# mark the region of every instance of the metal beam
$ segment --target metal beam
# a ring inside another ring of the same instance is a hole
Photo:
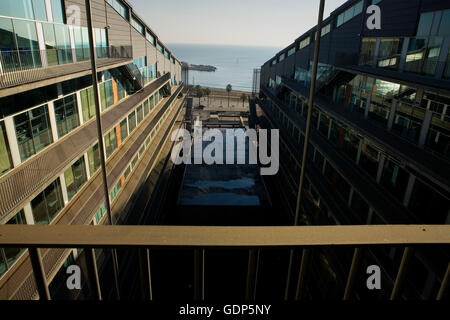
[[[108,188],[106,167],[105,150],[103,138],[101,120],[100,97],[98,85],[97,70],[97,58],[94,43],[94,39],[92,17],[90,0],[85,0],[89,43],[91,67],[92,79],[96,117],[99,150],[101,163],[101,171],[104,191],[106,210],[111,225],[115,224],[112,217]],[[117,254],[115,249],[112,249],[112,260],[117,299],[120,300]]]
[[[352,246],[395,245],[405,246],[425,244],[450,244],[450,225],[347,225],[325,226],[281,226],[259,227],[225,227],[203,226],[117,226],[101,225],[97,226],[83,225],[0,225],[0,247],[74,248],[99,247],[105,248],[136,247],[275,247],[320,246]]]
[[[306,163],[309,144],[309,139],[311,124],[312,111],[314,107],[314,100],[316,89],[316,81],[320,48],[321,32],[324,10],[325,0],[320,0],[318,19],[316,30],[316,37],[312,70],[311,83],[308,106],[308,110],[306,123],[304,147],[302,156],[301,169],[299,181],[295,215],[294,221],[294,225],[297,226],[299,222],[300,211],[303,185],[304,181]],[[288,269],[288,277],[286,282],[285,295],[285,300],[287,300],[289,292],[289,288],[291,280],[290,278],[292,273],[294,250],[290,250],[290,255]]]
[[[40,300],[52,300],[49,292],[48,285],[44,269],[42,262],[42,259],[39,248],[28,248],[29,252],[36,284],[38,291]]]

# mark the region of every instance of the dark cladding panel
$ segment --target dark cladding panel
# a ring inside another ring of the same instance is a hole
[[[292,78],[293,74],[294,74],[295,64],[295,55],[288,56],[285,60],[284,76],[289,77],[287,78]]]
[[[336,56],[343,53],[350,55],[351,54],[359,54],[361,40],[360,35],[363,22],[365,22],[365,15],[361,14],[335,29],[335,20],[331,33],[331,37],[329,55],[329,64],[334,64]]]
[[[296,62],[296,66],[301,68],[306,69],[309,67],[310,53],[312,46],[313,43],[310,44],[310,45],[298,51],[297,52],[295,55]]]
[[[363,27],[363,36],[370,37],[387,37],[396,36],[407,37],[415,35],[418,22],[420,3],[422,2],[424,7],[431,7],[426,5],[426,3],[430,4],[435,1],[425,0],[427,1],[413,0],[398,0],[394,1],[383,1],[378,4],[381,10],[381,30],[369,30],[366,25],[366,22],[370,15],[365,14],[365,19]],[[447,1],[438,1],[442,4]]]

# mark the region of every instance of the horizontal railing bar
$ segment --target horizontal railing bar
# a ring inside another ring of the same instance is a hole
[[[257,247],[331,246],[404,245],[450,244],[450,225],[367,225],[311,226],[229,227],[201,226],[96,226],[83,225],[0,225],[0,247],[74,248],[111,247]]]

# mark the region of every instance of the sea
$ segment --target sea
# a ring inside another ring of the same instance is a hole
[[[218,69],[214,72],[189,71],[189,85],[199,85],[207,87],[225,89],[228,84],[232,85],[233,90],[252,92],[253,72],[255,68],[260,68],[265,62],[271,58],[283,48],[279,47],[245,46],[223,45],[193,44],[185,44],[173,43],[167,45],[179,60],[193,64],[211,65]]]

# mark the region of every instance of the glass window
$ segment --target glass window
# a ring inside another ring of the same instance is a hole
[[[136,127],[136,115],[134,110],[133,112],[129,114],[128,118],[129,132],[131,133]]]
[[[12,164],[11,156],[5,128],[4,123],[3,121],[0,121],[0,176],[11,169],[13,165]]]
[[[149,100],[145,100],[143,106],[144,104],[144,117],[146,117],[150,111],[150,105]]]
[[[86,122],[90,119],[95,116],[95,102],[94,98],[93,87],[89,87],[89,88],[82,90],[80,93],[82,108],[83,118],[84,122]]]
[[[95,216],[95,217],[96,224],[100,224],[99,223],[105,214],[106,212],[106,206],[104,203],[102,206],[97,212]]]
[[[345,202],[347,202],[349,198],[350,190],[350,185],[347,181],[343,179],[340,173],[332,167],[328,161],[327,160],[325,167],[325,172],[324,174],[330,184],[332,185],[333,189],[335,189]]]
[[[309,45],[310,43],[310,37],[308,37],[306,38],[300,42],[299,47],[299,49],[301,49]]]
[[[110,158],[109,157],[117,148],[117,140],[115,128],[112,129],[112,130],[105,135],[105,146],[106,158]]]
[[[121,139],[122,143],[128,136],[128,130],[127,119],[123,119],[120,124]]]
[[[322,27],[321,32],[321,37],[322,37],[329,33],[331,28],[331,25],[329,24],[325,25],[327,26]]]
[[[77,61],[81,61],[86,60],[90,58],[89,45],[88,32],[87,28],[77,27],[79,26],[74,26],[73,28],[75,47],[76,57]]]
[[[44,105],[14,116],[15,127],[18,145],[22,161],[24,161],[33,155],[37,153],[53,142],[48,112],[47,105]]]
[[[7,71],[9,66],[13,70],[19,64],[18,57],[10,55],[7,51],[16,50],[16,45],[15,40],[12,23],[12,19],[0,18],[0,31],[1,35],[0,40],[0,50],[2,54],[3,63],[2,67],[7,69]]]
[[[296,50],[294,46],[293,48],[292,48],[289,50],[287,55],[290,56],[295,53],[295,49]]]
[[[60,182],[58,178],[52,183],[42,192],[31,201],[32,213],[36,224],[49,224],[60,211],[64,206],[62,198]]]
[[[337,27],[345,23],[361,13],[363,9],[363,1],[361,1],[359,2],[348,9],[339,15],[337,19]]]
[[[36,20],[46,21],[47,19],[47,14],[46,9],[45,0],[33,0],[33,4],[35,17]]]
[[[417,36],[429,36],[431,32],[431,29],[434,17],[434,12],[428,12],[426,13],[422,13],[420,17],[419,23],[417,31]]]
[[[446,36],[450,35],[450,9],[445,11],[442,14],[441,23],[440,21],[439,33],[437,33],[441,36]]]
[[[111,201],[113,201],[117,195],[121,188],[121,182],[120,179],[118,183],[117,181],[117,183],[114,187],[110,194]]]
[[[58,57],[59,64],[64,64],[72,62],[72,54],[71,43],[69,35],[69,30],[67,25],[65,25],[55,24],[54,26],[55,30],[56,42]]]
[[[62,3],[62,0],[51,0],[52,11],[53,19],[54,22],[64,23],[64,7]]]
[[[16,36],[17,49],[19,50],[19,56],[20,64],[22,68],[36,68],[41,66],[40,54],[36,28],[35,22],[30,21],[18,20],[13,20],[15,34]]]
[[[380,152],[373,147],[368,143],[364,142],[362,146],[361,153],[360,161],[359,164],[372,178],[376,179],[377,174],[380,155]]]
[[[121,16],[127,20],[128,20],[128,8],[118,0],[107,0],[107,1]]]
[[[420,180],[416,179],[410,201],[409,205],[409,209],[417,215],[424,223],[435,224],[445,224],[450,208],[450,199],[432,188]]]
[[[136,109],[137,119],[137,123],[139,124],[143,119],[143,106],[141,105]]]
[[[151,44],[155,46],[155,39],[148,31],[146,34],[146,38]]]
[[[164,50],[162,46],[158,43],[157,42],[157,46],[158,52],[159,50],[162,54],[164,51]]]
[[[75,194],[80,190],[87,180],[86,172],[85,167],[84,156],[82,156],[69,168],[64,172],[66,186],[69,202]]]
[[[354,191],[352,196],[351,207],[354,211],[356,213],[361,217],[362,222],[366,223],[368,216],[369,210],[369,206],[367,203],[361,196],[357,191]]]
[[[2,15],[6,16],[22,18],[29,19],[34,19],[33,8],[31,0],[0,0],[0,11]]]
[[[60,138],[79,126],[79,122],[77,104],[76,95],[74,94],[69,96],[65,97],[54,102],[55,115],[57,127],[58,135]]]
[[[89,149],[87,155],[88,153],[89,171],[91,176],[100,168],[101,164],[100,154],[99,149],[98,143],[93,146],[93,147]]]
[[[136,166],[138,159],[139,156],[137,154],[133,159],[131,163],[131,167],[132,169]]]
[[[142,24],[134,17],[132,15],[131,20],[131,22],[132,26],[142,34],[144,34],[144,28]]]
[[[45,45],[46,49],[47,64],[50,66],[57,65],[58,63],[58,58],[56,40],[54,25],[49,23],[43,23],[42,25],[43,29]]]
[[[17,248],[0,248],[0,276],[9,269],[20,256],[26,249],[22,248]],[[24,211],[20,210],[14,217],[9,220],[6,224],[27,224],[25,218]]]
[[[409,173],[392,160],[390,159],[386,159],[383,170],[381,178],[380,183],[388,192],[395,196],[398,200],[402,202],[404,198],[405,193],[409,178]]]

